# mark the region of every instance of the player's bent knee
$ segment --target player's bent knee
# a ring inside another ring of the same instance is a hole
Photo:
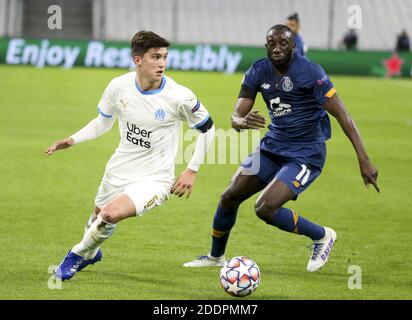
[[[230,189],[227,189],[221,196],[221,200],[220,198],[221,206],[224,208],[229,208],[238,207],[240,204],[240,199],[238,195]]]
[[[101,217],[103,221],[114,224],[118,222],[119,218],[119,210],[114,207],[108,206],[104,206],[101,210],[99,214]]]
[[[272,203],[258,199],[255,204],[255,212],[258,218],[259,218],[268,223],[272,220],[273,215],[276,214],[277,210],[278,210],[277,206]]]
[[[108,211],[104,210],[101,210],[100,214],[99,214],[101,217],[103,221],[110,223],[114,223],[115,220],[113,215],[107,210]]]

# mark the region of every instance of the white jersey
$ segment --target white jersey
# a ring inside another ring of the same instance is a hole
[[[182,121],[186,120],[191,128],[198,128],[209,120],[209,113],[196,97],[191,90],[177,83],[169,77],[164,76],[158,89],[150,91],[142,91],[136,81],[136,72],[130,72],[112,80],[107,87],[99,103],[98,112],[105,117],[116,117],[119,123],[120,135],[120,141],[119,145],[106,165],[106,172],[116,178],[129,181],[141,181],[148,180],[174,182],[174,166],[179,143],[179,134]]]

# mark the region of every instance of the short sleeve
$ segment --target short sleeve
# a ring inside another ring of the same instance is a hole
[[[210,117],[208,112],[201,102],[197,98],[193,92],[186,88],[185,89],[182,98],[182,102],[179,113],[182,118],[186,119],[191,129],[198,129],[208,121]]]
[[[313,94],[316,100],[322,105],[326,102],[327,99],[333,96],[337,92],[333,85],[328,76],[321,66],[317,65],[318,64],[313,64],[311,72],[311,85],[313,89]]]
[[[106,88],[102,96],[98,105],[98,111],[103,117],[108,118],[112,118],[115,114],[115,106],[116,104],[115,99],[116,89],[115,91],[115,86],[112,80]]]
[[[253,90],[255,94],[260,91],[260,88],[257,73],[256,67],[257,66],[253,65],[245,72],[242,82],[242,86],[245,86]]]

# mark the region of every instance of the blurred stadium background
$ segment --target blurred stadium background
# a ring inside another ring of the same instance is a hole
[[[396,36],[404,29],[412,33],[412,22],[411,18],[412,0],[314,0],[310,1],[300,0],[258,0],[253,2],[246,0],[117,0],[0,0],[0,36],[17,37],[33,37],[130,41],[136,30],[144,29],[152,30],[164,36],[175,43],[199,43],[261,46],[264,41],[264,35],[269,27],[276,23],[284,22],[287,16],[297,11],[301,17],[302,27],[301,34],[311,48],[337,49],[343,34],[347,31],[348,9],[351,5],[358,5],[362,10],[362,22],[364,27],[359,30],[359,48],[369,50],[393,50]],[[47,29],[47,8],[51,5],[60,5],[63,11],[64,27],[59,31]]]
[[[80,239],[107,161],[118,142],[118,131],[114,130],[100,138],[48,158],[42,153],[51,143],[76,131],[96,115],[96,106],[107,82],[131,68],[129,40],[140,29],[152,30],[171,40],[168,75],[192,89],[208,108],[218,128],[228,130],[243,71],[254,61],[264,56],[265,33],[272,25],[285,22],[288,15],[298,12],[301,22],[301,34],[308,49],[307,55],[326,69],[360,130],[370,156],[380,171],[379,182],[381,194],[364,188],[353,148],[334,120],[333,137],[328,143],[328,159],[322,175],[291,207],[314,221],[335,227],[340,238],[329,264],[319,273],[309,275],[305,270],[310,253],[307,239],[275,230],[253,216],[254,197],[242,205],[227,251],[227,256],[250,255],[260,265],[263,285],[249,299],[412,299],[412,280],[410,187],[412,155],[411,51],[395,52],[396,39],[402,30],[412,35],[412,0],[112,0],[0,0],[0,155],[0,214],[0,299],[232,299],[219,288],[217,270],[186,270],[180,265],[209,250],[212,219],[218,199],[236,169],[237,164],[204,165],[199,173],[194,191],[189,200],[171,198],[167,204],[136,220],[126,221],[119,226],[113,238],[104,245],[104,260],[54,290],[49,267],[58,264],[69,248]],[[348,21],[359,23],[357,51],[342,48],[341,41],[348,28]],[[46,10],[52,5],[60,6],[62,14],[62,29],[50,29],[47,22],[54,15]],[[360,287],[350,288],[351,266],[359,266],[362,271]],[[255,105],[263,114],[267,114],[263,102],[260,98]],[[353,5],[361,9],[361,20],[354,18]],[[185,165],[177,165],[177,174]]]
[[[207,60],[210,50],[215,50],[219,57],[227,51],[241,54],[240,62],[227,69],[222,69],[227,72],[243,70],[261,55],[265,33],[271,25],[285,22],[287,17],[296,11],[299,15],[302,23],[300,32],[308,49],[308,56],[324,66],[327,72],[339,74],[388,75],[386,60],[392,61],[400,70],[394,70],[389,74],[411,76],[411,57],[410,50],[401,52],[398,61],[389,60],[395,48],[398,35],[405,30],[407,35],[412,35],[412,0],[275,0],[260,0],[251,2],[247,0],[198,0],[135,0],[0,0],[0,37],[10,39],[1,41],[0,61],[12,64],[35,64],[39,61],[28,51],[23,59],[13,59],[13,49],[24,44],[11,45],[10,41],[15,38],[27,38],[26,44],[30,43],[30,38],[50,40],[49,48],[59,40],[58,45],[62,46],[66,43],[61,39],[80,40],[102,40],[106,50],[111,47],[128,48],[128,42],[137,30],[145,29],[155,31],[169,39],[181,52],[189,48],[194,51],[193,45],[206,45],[225,46],[212,49],[199,47],[197,53],[203,49],[203,58]],[[342,40],[349,28],[356,28],[358,52],[345,52],[342,48]],[[51,15],[47,10],[52,5],[58,5],[62,11],[62,29],[50,29],[47,22]],[[85,43],[71,41],[66,44],[80,47],[81,51],[74,65],[91,65],[80,58],[91,48],[81,48]],[[109,51],[109,57],[102,60],[112,60],[95,66],[124,67],[127,63],[115,62],[117,54]],[[170,66],[174,69],[196,69],[195,64],[178,62],[170,57]],[[57,65],[63,64],[57,52],[46,64]],[[198,69],[215,70],[221,71],[217,61],[214,65],[209,59],[209,64]],[[115,41],[121,43],[111,44],[104,41]],[[40,41],[31,43],[40,46]]]

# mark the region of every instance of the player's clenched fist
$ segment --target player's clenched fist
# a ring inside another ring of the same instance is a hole
[[[51,146],[47,149],[46,149],[45,153],[47,153],[47,155],[51,155],[57,150],[65,149],[73,145],[74,145],[75,142],[73,138],[67,138],[57,141]]]

